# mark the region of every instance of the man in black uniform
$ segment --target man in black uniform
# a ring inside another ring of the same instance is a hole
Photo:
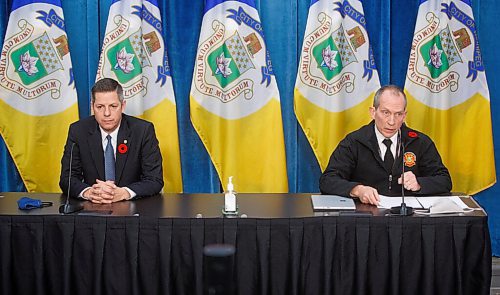
[[[402,153],[404,149],[404,184],[405,192],[412,194],[434,194],[450,192],[452,185],[451,178],[447,169],[444,165],[433,141],[426,135],[409,128],[403,123],[405,119],[407,102],[405,94],[399,86],[390,85],[381,87],[376,93],[370,112],[373,121],[348,135],[339,144],[331,156],[328,166],[320,178],[320,189],[323,194],[333,194],[358,198],[363,203],[377,205],[380,199],[379,194],[391,196],[401,195]]]

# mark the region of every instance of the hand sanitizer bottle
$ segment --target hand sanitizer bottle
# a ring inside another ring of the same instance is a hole
[[[234,191],[234,187],[232,181],[233,176],[229,176],[229,181],[227,185],[227,190],[225,193],[225,204],[224,209],[225,213],[236,213],[237,210],[236,205],[236,196]]]

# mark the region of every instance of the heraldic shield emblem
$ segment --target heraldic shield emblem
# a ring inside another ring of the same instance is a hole
[[[407,78],[416,85],[424,88],[431,92],[437,94],[446,91],[458,92],[459,84],[464,78],[474,82],[479,72],[483,72],[484,68],[478,44],[477,33],[473,19],[458,7],[455,3],[451,1],[450,5],[442,3],[440,13],[428,11],[425,20],[415,34],[412,43],[408,68]],[[441,108],[447,107],[440,105],[432,105]],[[456,104],[461,103],[461,99],[457,99]]]
[[[16,72],[24,85],[29,85],[58,70],[63,68],[59,57],[46,32],[43,35],[35,39],[27,44],[12,52],[11,57],[13,63],[16,69]]]
[[[250,7],[235,6],[234,9],[226,9],[219,13],[214,10],[208,12],[205,17],[210,25],[208,29],[202,30],[195,64],[193,85],[200,96],[196,95],[194,97],[216,98],[213,103],[211,99],[201,99],[200,103],[214,113],[221,114],[222,108],[217,107],[217,101],[227,106],[232,105],[232,114],[237,117],[244,117],[259,110],[275,95],[274,74],[269,54],[266,47],[262,25]],[[244,108],[236,105],[247,104]],[[227,104],[234,101],[234,104]]]
[[[344,30],[341,24],[340,27],[336,30],[327,38],[313,48],[313,54],[319,68],[327,80],[330,81],[336,76],[341,73],[342,69],[351,63],[356,61],[356,58],[350,44],[345,36]]]
[[[303,93],[308,93],[305,97],[317,105],[330,111],[343,111],[345,106],[349,108],[357,104],[366,98],[365,89],[378,88],[379,83],[377,74],[372,82],[376,68],[371,46],[368,37],[366,29],[366,22],[360,1],[349,1],[345,0],[336,2],[318,1],[318,5],[312,5],[309,12],[307,29],[305,33],[298,73],[298,89]],[[342,102],[337,104],[331,98],[342,96],[350,96],[354,99],[348,98],[353,102],[346,105]],[[364,80],[364,86],[356,85],[358,80]],[[322,101],[321,97],[329,97]]]
[[[438,78],[441,74],[445,72],[454,64],[462,61],[458,50],[453,41],[453,37],[448,26],[442,30],[430,40],[422,45],[420,49],[420,53],[424,61],[425,66],[427,67],[432,78]]]
[[[9,24],[1,54],[0,63],[0,87],[8,94],[2,96],[10,106],[27,114],[39,116],[53,114],[67,109],[76,102],[71,98],[76,97],[67,37],[64,28],[64,21],[60,9],[54,9],[52,5],[40,5],[36,11],[31,11],[29,6],[18,9],[11,15],[13,19],[17,18],[13,25]]]
[[[112,67],[111,68],[119,82],[124,85],[142,73],[142,67],[151,66],[148,57],[144,54],[145,50],[142,43],[142,32],[139,30],[112,47],[107,52],[107,57]]]
[[[231,36],[223,42],[224,43],[207,56],[207,61],[211,69],[213,74],[222,88],[224,88],[250,69],[254,69],[255,67],[252,62],[250,54],[247,50],[247,46],[246,45],[237,32]],[[261,49],[260,42],[256,39],[255,39],[258,43]],[[248,50],[252,49],[250,44]],[[248,36],[246,40],[251,39]],[[259,52],[259,49],[253,53]]]

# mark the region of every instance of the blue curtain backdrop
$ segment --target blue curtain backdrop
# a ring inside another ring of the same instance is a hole
[[[271,56],[281,97],[290,192],[318,192],[318,181],[321,171],[309,145],[296,120],[293,110],[293,92],[299,56],[305,28],[310,0],[255,0],[259,10]],[[189,93],[204,4],[204,0],[158,0],[164,23],[164,37],[167,43],[177,103],[178,120],[184,188],[184,192],[219,192],[220,186],[217,175],[203,146],[191,124],[189,114]],[[403,86],[419,0],[392,1],[388,0],[364,0],[364,7],[371,41],[382,84],[392,83]],[[80,118],[89,115],[89,91],[94,81],[109,8],[112,0],[62,0],[79,101]],[[498,35],[500,8],[496,0],[472,0],[490,90],[496,155],[498,160],[500,143],[498,134],[500,123],[500,60],[496,51],[500,44]],[[500,234],[498,230],[500,219],[499,202],[496,201],[500,186],[496,185],[476,196],[490,216],[490,229],[494,256],[500,256]],[[0,191],[23,191],[24,186],[3,142],[0,137]],[[0,47],[3,41],[12,0],[0,0]]]

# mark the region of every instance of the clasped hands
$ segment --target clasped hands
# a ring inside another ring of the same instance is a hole
[[[351,197],[357,197],[363,203],[374,205],[379,205],[380,199],[378,192],[375,188],[369,186],[361,185],[356,185],[350,192]],[[417,180],[417,179],[413,172],[409,171],[404,173],[404,183],[403,185],[406,190],[413,191],[419,191],[421,187]],[[402,176],[398,180],[398,184],[402,184]]]
[[[125,188],[119,187],[115,185],[114,181],[103,181],[96,179],[97,183],[83,193],[83,197],[88,200],[94,203],[103,204],[107,204],[130,199],[130,194]]]

